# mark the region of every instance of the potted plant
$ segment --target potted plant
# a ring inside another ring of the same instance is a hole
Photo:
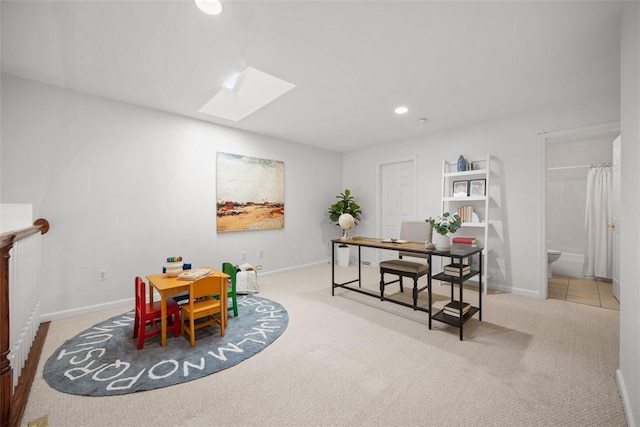
[[[433,239],[437,250],[442,251],[446,251],[450,250],[450,239],[448,234],[453,234],[460,228],[462,221],[458,214],[451,215],[449,212],[446,212],[436,218],[431,217],[426,220],[432,227],[433,232],[435,232]]]
[[[348,214],[352,216],[356,225],[362,214],[361,208],[355,201],[349,189],[346,189],[335,198],[339,199],[337,203],[331,205],[328,210],[330,222],[338,224],[340,216],[344,214]]]
[[[343,234],[341,238],[344,242],[350,240],[348,230],[359,221],[362,214],[361,208],[355,201],[349,189],[346,189],[336,197],[338,201],[330,206],[328,212],[330,222],[334,223],[343,229]],[[349,260],[349,249],[347,245],[343,243],[338,246],[338,262],[339,266],[348,266]]]

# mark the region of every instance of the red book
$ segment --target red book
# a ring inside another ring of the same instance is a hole
[[[462,244],[475,244],[476,242],[476,238],[466,237],[453,237],[452,239],[452,243],[457,244],[455,243]]]

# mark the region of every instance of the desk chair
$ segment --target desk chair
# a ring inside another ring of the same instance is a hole
[[[224,295],[226,287],[226,283],[218,277],[206,276],[190,283],[189,288],[189,302],[182,305],[181,332],[189,334],[191,347],[195,347],[195,331],[207,326],[211,326],[216,323],[219,325],[221,337],[225,335],[224,329],[225,325],[224,315],[226,314],[222,311],[223,303],[220,299],[215,298],[214,295]],[[199,322],[195,321],[203,318],[207,321]],[[219,318],[214,315],[219,314]],[[188,324],[186,324],[186,319],[188,319]]]
[[[222,267],[222,272],[229,275],[230,277],[231,286],[228,287],[227,295],[232,301],[232,305],[228,307],[228,311],[233,310],[234,317],[238,317],[238,309],[236,289],[236,275],[237,271],[236,266],[228,262],[223,262]]]
[[[138,338],[138,342],[137,346],[138,350],[143,348],[145,339],[161,333],[161,329],[159,321],[161,318],[161,305],[160,301],[149,303],[146,302],[146,293],[147,285],[141,277],[135,277],[135,315],[133,337]],[[179,306],[174,300],[168,299],[166,303],[167,305],[167,332],[173,330],[175,338],[180,335],[180,310]],[[151,327],[151,331],[147,331],[147,327]]]
[[[413,302],[414,310],[417,305],[418,294],[420,290],[417,285],[418,279],[428,273],[429,269],[428,263],[410,261],[402,259],[405,256],[424,258],[428,258],[428,256],[414,253],[399,251],[399,258],[380,262],[380,272],[381,276],[380,285],[380,292],[381,300],[384,300],[384,291],[386,286],[395,283],[399,283],[400,291],[404,293],[403,284],[403,277],[407,277],[413,279],[414,284],[413,289]],[[400,240],[406,240],[412,242],[418,242],[423,244],[427,241],[431,241],[432,235],[432,228],[430,224],[425,221],[404,221],[401,223]],[[398,276],[398,279],[388,282],[383,281],[386,273]]]

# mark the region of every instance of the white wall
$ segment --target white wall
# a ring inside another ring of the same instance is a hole
[[[42,298],[44,318],[55,318],[78,313],[83,308],[132,298],[134,277],[160,272],[165,258],[179,255],[196,266],[205,265],[220,266],[223,261],[241,263],[241,252],[247,252],[248,263],[262,264],[265,272],[325,261],[330,257],[326,242],[340,234],[328,221],[326,210],[342,188],[342,155],[335,153],[99,98],[67,91],[9,76],[2,75],[2,116],[1,201],[8,203],[33,203],[34,217],[45,217],[52,226],[44,240],[44,273],[47,279]],[[285,162],[285,229],[216,233],[216,151],[280,160]],[[98,281],[98,272],[107,269],[107,281]],[[259,250],[264,250],[264,259],[259,258]]]
[[[630,427],[635,426],[640,422],[640,315],[638,309],[640,305],[640,253],[638,245],[640,238],[640,228],[637,214],[640,210],[640,181],[638,177],[638,166],[640,162],[640,4],[636,2],[625,2],[623,8],[621,38],[621,176],[621,198],[623,206],[620,213],[620,252],[621,256],[620,271],[620,368],[618,372],[618,381]]]
[[[413,156],[417,157],[417,191],[419,195],[416,219],[424,219],[440,213],[441,172],[443,159],[454,160],[462,153],[468,159],[480,158],[489,153],[495,157],[490,189],[492,200],[490,207],[492,226],[489,233],[489,287],[532,297],[543,297],[546,280],[543,266],[546,266],[546,245],[543,239],[545,162],[543,141],[538,134],[547,131],[556,131],[619,120],[619,99],[615,95],[608,99],[601,99],[589,105],[585,104],[552,109],[520,116],[503,119],[449,132],[347,153],[344,157],[344,182],[361,200],[366,217],[359,227],[356,234],[374,236],[378,234],[373,214],[376,209],[376,168],[379,163]]]

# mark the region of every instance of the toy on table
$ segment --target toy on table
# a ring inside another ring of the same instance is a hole
[[[170,277],[175,277],[179,275],[183,270],[183,266],[182,257],[178,256],[179,257],[170,257],[166,259],[165,270],[166,275]]]

